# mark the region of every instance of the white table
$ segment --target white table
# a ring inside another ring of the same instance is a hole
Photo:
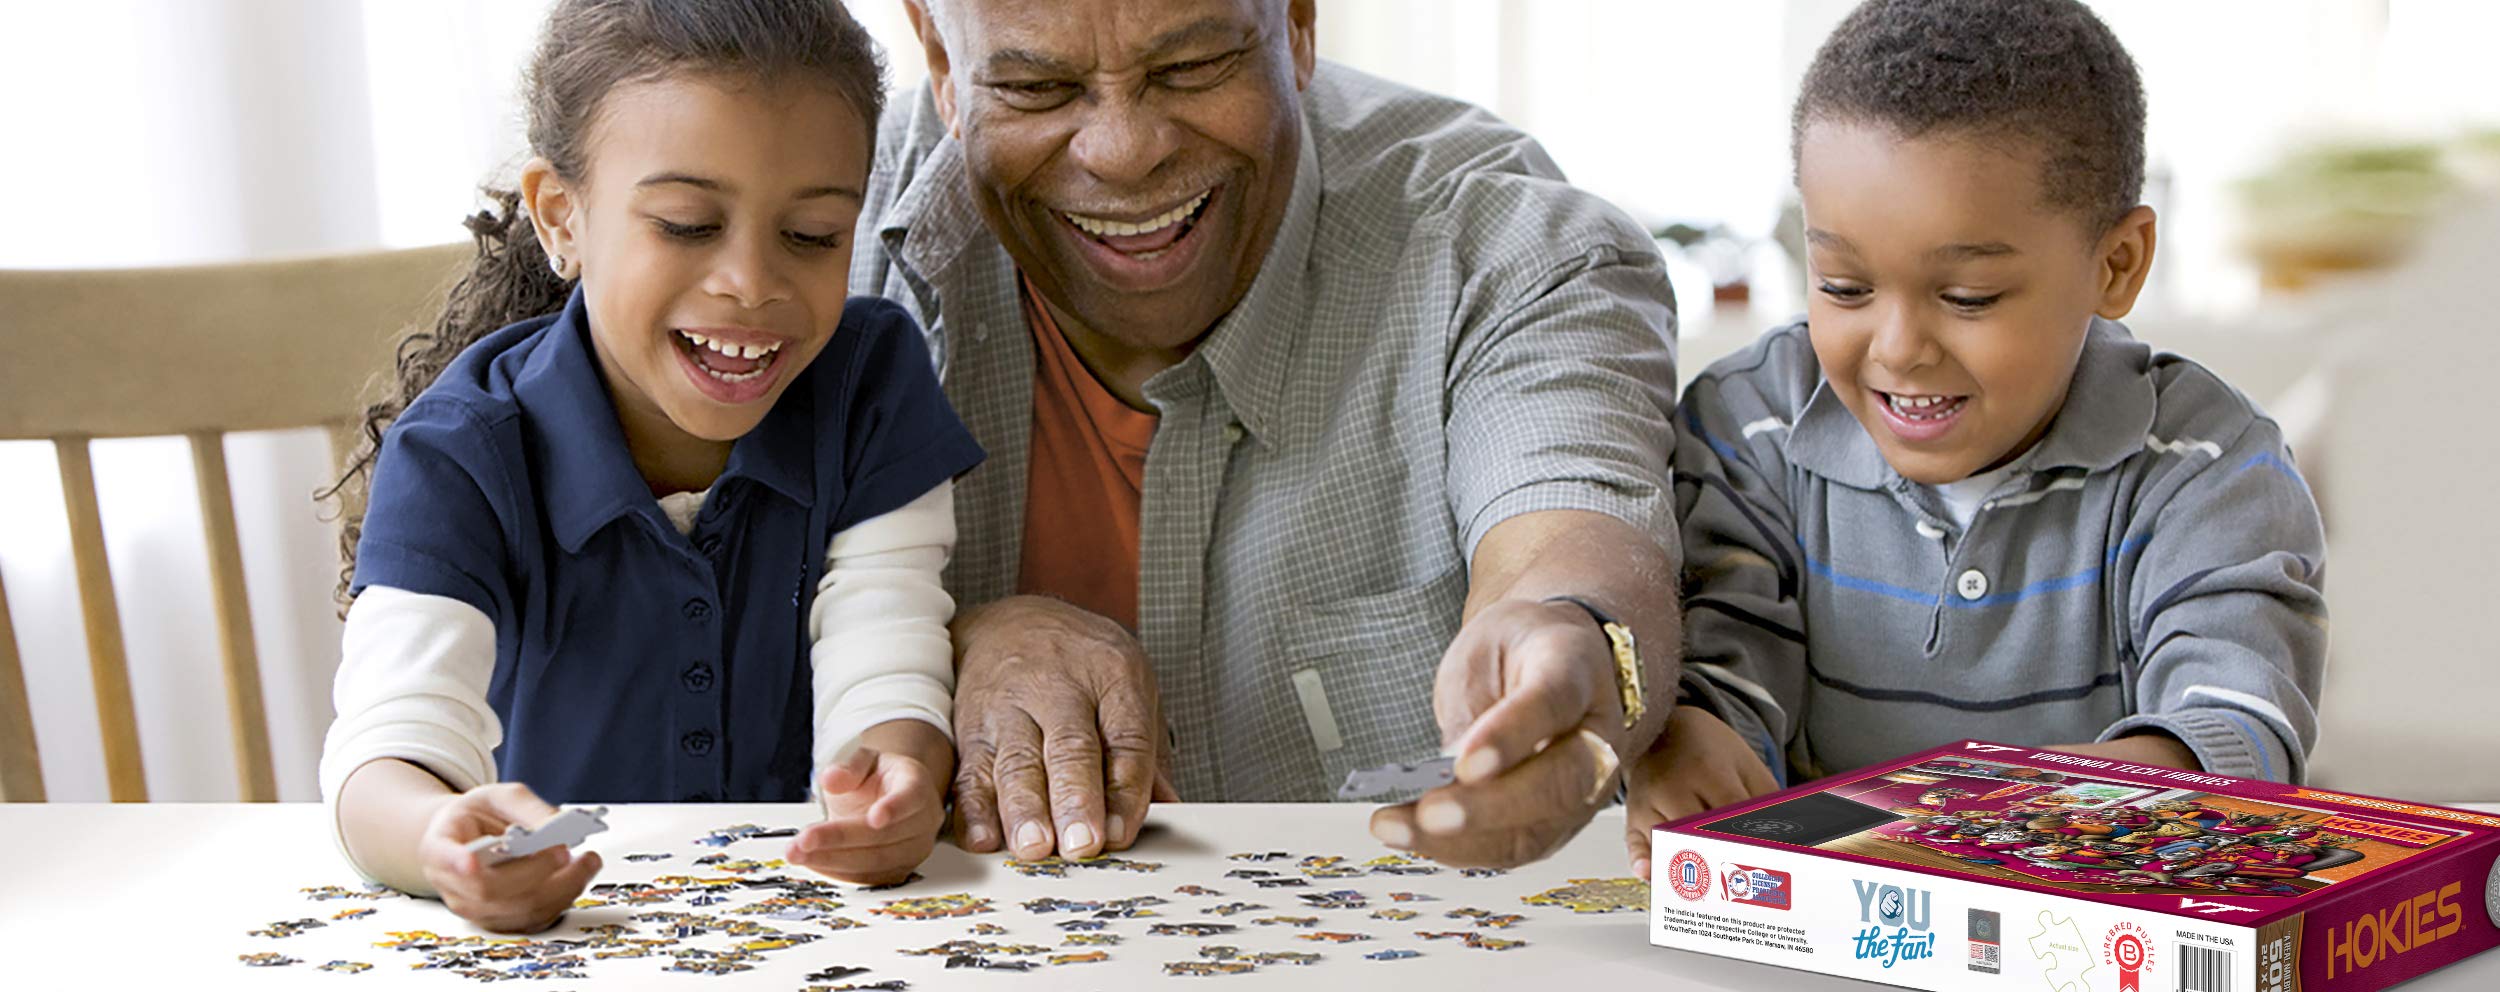
[[[913,989],[1086,989],[1217,982],[1217,988],[1378,989],[1843,990],[1879,986],[1648,946],[1644,912],[1577,916],[1567,910],[1522,905],[1520,897],[1582,878],[1624,876],[1619,810],[1606,813],[1555,858],[1496,878],[1376,876],[1312,882],[1311,888],[1262,890],[1223,872],[1245,866],[1293,872],[1292,862],[1262,866],[1227,862],[1228,853],[1277,850],[1365,861],[1386,853],[1363,830],[1369,806],[1176,804],[1154,807],[1154,831],[1129,857],[1166,863],[1156,874],[1079,869],[1063,879],[1021,877],[992,856],[972,856],[942,844],[915,885],[885,893],[848,892],[843,912],[873,925],[835,933],[808,923],[766,923],[821,939],[767,955],[753,970],[722,978],[664,972],[665,957],[592,962],[588,979],[517,983],[528,989],[802,989],[807,973],[836,963],[873,968],[845,983],[905,978]],[[406,899],[307,901],[300,887],[358,882],[331,847],[323,807],[310,804],[0,805],[0,972],[9,988],[166,988],[469,989],[480,984],[440,970],[410,971],[422,955],[371,946],[388,930],[429,930],[447,937],[479,933],[433,902]],[[690,861],[713,851],[693,839],[730,824],[798,825],[809,815],[806,806],[653,806],[612,808],[609,830],[587,843],[607,861],[601,881],[640,881],[666,874],[713,874]],[[1125,939],[1102,964],[1046,966],[1023,974],[944,969],[942,958],[898,954],[960,938],[1061,947],[1060,914],[1036,915],[1019,904],[1037,896],[1096,901],[1143,894],[1169,898],[1159,917],[1109,922]],[[1268,965],[1248,974],[1202,979],[1166,978],[1161,967],[1212,944],[1321,953],[1317,966]],[[1464,905],[1527,916],[1516,928],[1487,934],[1529,941],[1528,947],[1498,953],[1416,938],[1413,931],[1467,929],[1440,914]],[[992,898],[996,912],[965,919],[899,921],[866,912],[888,898],[957,892]],[[1422,914],[1405,923],[1372,919],[1368,911],[1301,908],[1296,893],[1355,888],[1382,909],[1391,890],[1427,893],[1439,901],[1404,904]],[[2406,992],[2500,988],[2500,955],[2487,955],[2405,986]],[[1223,919],[1241,930],[1218,937],[1149,936],[1150,923],[1210,920],[1203,908],[1236,899],[1272,907]],[[1298,940],[1294,928],[1250,923],[1267,915],[1320,916],[1322,929],[1372,933],[1373,941],[1341,945]],[[377,913],[283,939],[247,936],[249,929],[365,905]],[[639,909],[604,907],[573,912],[546,938],[577,934],[583,925],[623,922]],[[758,839],[719,849],[734,858],[773,859],[784,842]],[[238,954],[277,950],[304,963],[280,968],[245,968]],[[369,962],[373,970],[350,976],[315,970],[333,958]],[[1420,950],[1418,958],[1374,962],[1362,954],[1391,947]],[[1174,887],[1194,883],[1222,891],[1223,899],[1178,895]],[[743,892],[730,904],[694,910],[680,902],[647,907],[716,913],[755,896]],[[974,938],[967,929],[982,920],[1007,928],[1004,935]],[[669,851],[669,860],[631,864],[624,854]],[[728,941],[712,935],[688,943],[718,948]]]

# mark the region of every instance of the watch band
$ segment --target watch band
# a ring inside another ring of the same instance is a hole
[[[1546,603],[1569,603],[1586,612],[1598,625],[1602,634],[1607,638],[1616,669],[1616,680],[1620,693],[1626,731],[1635,727],[1646,713],[1645,680],[1634,637],[1629,627],[1592,603],[1578,596],[1559,595],[1545,598]]]

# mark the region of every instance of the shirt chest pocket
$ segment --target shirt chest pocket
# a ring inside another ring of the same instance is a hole
[[[1463,562],[1420,584],[1381,593],[1308,604],[1286,618],[1284,668],[1290,707],[1299,714],[1322,773],[1323,790],[1311,798],[1328,798],[1350,770],[1427,757],[1436,752],[1441,739],[1432,706],[1432,691],[1440,659],[1461,623],[1467,574]]]

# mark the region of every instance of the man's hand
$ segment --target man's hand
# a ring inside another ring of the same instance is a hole
[[[1133,844],[1151,800],[1176,801],[1164,762],[1165,730],[1151,664],[1137,639],[1117,623],[1061,601],[1022,595],[959,613],[954,626],[957,662],[954,720],[960,757],[955,779],[954,833],[964,850],[989,853],[1004,845],[1020,858],[1091,856]]]
[[[1691,706],[1676,707],[1656,745],[1633,763],[1630,773],[1624,838],[1635,876],[1650,878],[1650,835],[1652,826],[1775,791],[1778,785],[1770,769],[1738,733],[1711,713]]]
[[[1463,627],[1440,664],[1433,702],[1445,743],[1457,757],[1457,783],[1431,791],[1415,803],[1381,808],[1371,818],[1372,833],[1386,844],[1454,865],[1512,867],[1546,856],[1568,841],[1613,794],[1626,738],[1611,646],[1587,613],[1575,605],[1513,599],[1486,606]]]
[[[520,783],[497,783],[471,789],[439,806],[419,842],[419,859],[425,880],[454,913],[485,929],[505,933],[532,933],[550,927],[581,893],[602,866],[597,853],[575,854],[561,846],[489,867],[467,845],[478,838],[499,835],[515,823],[536,829],[559,812]]]
[[[953,752],[944,735],[928,723],[908,719],[885,722],[869,729],[854,747],[818,774],[815,788],[826,817],[795,836],[785,856],[787,861],[854,884],[879,885],[901,882],[930,854],[944,819],[943,789]]]

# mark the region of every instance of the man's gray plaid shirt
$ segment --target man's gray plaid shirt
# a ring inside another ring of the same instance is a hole
[[[1175,783],[1192,801],[1325,801],[1350,769],[1432,755],[1443,743],[1430,704],[1437,662],[1460,626],[1472,550],[1493,525],[1526,512],[1572,508],[1609,514],[1674,544],[1667,456],[1672,446],[1674,304],[1656,243],[1618,209],[1570,185],[1534,140],[1476,108],[1324,63],[1303,95],[1304,143],[1282,228],[1248,294],[1185,359],[1144,386],[1161,417],[1147,461],[1142,514],[1140,628],[1178,744]],[[991,457],[957,488],[960,540],[947,581],[963,607],[1017,594],[1035,361],[1013,263],[973,206],[963,157],[924,87],[884,119],[852,276],[853,292],[894,298],[923,323],[953,404]]]

